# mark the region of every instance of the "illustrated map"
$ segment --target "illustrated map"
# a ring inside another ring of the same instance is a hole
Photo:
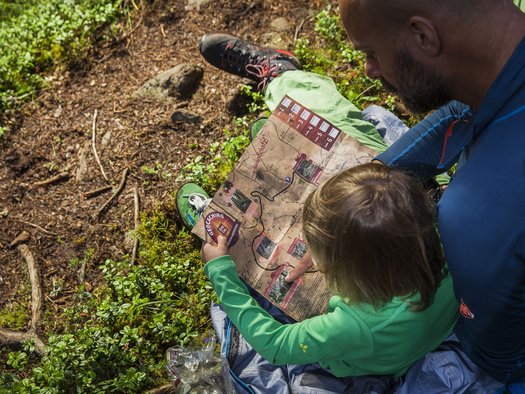
[[[365,147],[324,119],[289,97],[285,96],[240,159],[232,172],[217,192],[212,201],[195,226],[193,232],[204,241],[215,240],[220,233],[228,237],[229,252],[235,262],[239,276],[259,293],[294,319],[298,321],[324,313],[331,294],[321,273],[312,269],[291,284],[283,280],[308,250],[301,232],[302,207],[306,198],[320,183],[346,168],[369,162],[377,153]]]

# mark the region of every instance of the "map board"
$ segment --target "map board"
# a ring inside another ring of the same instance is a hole
[[[283,280],[306,253],[307,247],[301,232],[302,207],[306,198],[320,183],[346,168],[371,161],[377,153],[362,145],[330,123],[289,97],[285,96],[240,159],[232,172],[217,192],[212,201],[195,226],[193,232],[204,241],[217,240],[218,233],[228,237],[229,252],[235,262],[239,276],[258,292],[297,321],[321,314],[325,311],[331,294],[321,273],[311,270],[291,284]]]

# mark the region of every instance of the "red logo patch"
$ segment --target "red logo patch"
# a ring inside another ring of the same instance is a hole
[[[471,320],[475,318],[475,316],[461,298],[461,303],[459,309],[460,314],[464,317]]]

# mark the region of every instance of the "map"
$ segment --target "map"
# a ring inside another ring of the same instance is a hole
[[[308,250],[301,232],[302,207],[306,198],[320,183],[346,168],[369,162],[377,153],[365,147],[329,122],[286,95],[240,159],[232,172],[220,188],[192,231],[204,241],[216,241],[219,233],[227,237],[231,255],[242,279],[271,302],[297,321],[324,313],[331,294],[321,273],[311,270],[291,284],[283,280]]]

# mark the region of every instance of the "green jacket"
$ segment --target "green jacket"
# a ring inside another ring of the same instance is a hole
[[[451,332],[457,318],[458,305],[454,297],[450,275],[445,279],[436,293],[434,303],[423,312],[411,312],[409,303],[398,298],[377,310],[368,304],[348,305],[338,296],[333,296],[329,302],[328,313],[293,324],[282,324],[271,317],[251,296],[236,272],[235,264],[230,256],[222,256],[206,263],[205,271],[220,299],[225,312],[244,337],[260,355],[273,364],[305,364],[317,362],[322,366],[330,369],[335,376],[357,376],[370,374],[383,375],[402,375],[415,362],[427,353],[435,349]],[[420,296],[416,295],[407,301],[415,301]]]

